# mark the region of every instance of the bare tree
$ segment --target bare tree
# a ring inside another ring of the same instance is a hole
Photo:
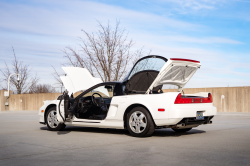
[[[67,47],[63,50],[64,56],[68,61],[67,65],[71,65],[75,67],[80,67],[85,68],[95,77],[100,77],[104,82],[113,81],[118,81],[122,79],[127,72],[127,67],[134,64],[135,61],[139,59],[144,53],[142,48],[138,50],[132,51],[132,47],[134,43],[132,39],[128,40],[128,34],[125,29],[120,27],[120,22],[116,20],[116,24],[114,28],[110,26],[109,21],[106,27],[97,20],[99,29],[97,32],[91,33],[82,30],[86,38],[79,38],[81,42],[80,47],[81,48],[80,53],[71,47]]]
[[[5,68],[4,70],[0,70],[3,76],[3,79],[0,81],[5,83],[5,85],[1,88],[6,89],[7,89],[8,84],[7,86],[9,76],[13,73],[17,73],[20,74],[20,81],[18,82],[16,78],[18,76],[14,76],[10,78],[10,87],[15,90],[13,91],[18,94],[20,94],[29,91],[29,88],[36,84],[38,84],[37,83],[39,79],[36,75],[33,77],[32,78],[31,72],[31,68],[29,68],[29,66],[25,64],[21,61],[17,59],[14,48],[12,46],[13,56],[14,54],[14,59],[11,64],[11,67],[8,66],[6,62],[5,63]]]
[[[49,84],[39,84],[37,85],[33,85],[30,89],[28,93],[55,93],[57,92],[54,87],[53,87]]]
[[[65,74],[59,74],[54,67],[54,66],[51,67],[55,70],[54,71],[53,75],[56,80],[57,83],[63,86],[63,83],[61,79],[60,80],[60,76],[61,76]]]
[[[62,94],[63,83],[61,79],[60,80],[60,76],[64,75],[66,75],[62,73],[58,73],[56,69],[55,70],[54,66],[51,67],[54,69],[54,73],[52,73],[52,74],[56,81],[57,82],[55,83],[60,85],[61,92]]]

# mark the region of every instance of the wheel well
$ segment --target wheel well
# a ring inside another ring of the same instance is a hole
[[[56,107],[56,104],[50,104],[50,106],[49,104],[45,110],[44,117],[45,124],[46,123],[47,123],[46,119],[46,115],[49,109],[53,107]]]
[[[153,118],[150,112],[147,108],[148,107],[143,106],[145,105],[139,104],[133,104],[129,106],[125,111],[123,118],[124,123],[124,127],[126,130],[127,126],[126,125],[127,115],[129,112],[131,110],[136,107],[142,107],[146,109],[149,113],[152,119],[155,126],[156,126]]]

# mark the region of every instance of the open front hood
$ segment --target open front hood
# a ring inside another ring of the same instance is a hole
[[[162,68],[158,75],[153,82],[149,88],[146,93],[149,93],[155,87],[165,84],[170,84],[175,85],[179,87],[179,90],[180,92],[185,85],[191,78],[201,65],[199,61],[184,59],[183,59],[172,58],[168,60]]]
[[[66,76],[62,76],[60,77],[64,85],[65,89],[66,89],[69,91],[69,95],[73,94],[76,92],[80,91],[85,90],[97,84],[102,83],[102,81],[100,78],[96,78],[92,76],[88,70],[84,68],[74,67],[62,67],[66,74]],[[98,90],[108,96],[109,96],[107,89],[100,87]]]

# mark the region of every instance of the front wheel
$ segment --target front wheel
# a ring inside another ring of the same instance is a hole
[[[46,115],[46,123],[49,130],[54,131],[58,131],[62,130],[67,126],[63,123],[59,123],[57,119],[57,114],[56,107],[53,107],[49,109]]]
[[[186,132],[192,129],[192,128],[179,129],[175,129],[171,128],[176,132]]]
[[[152,119],[149,113],[145,108],[141,107],[134,107],[127,115],[127,126],[128,130],[132,136],[138,137],[142,137],[151,136],[153,133],[155,129],[155,127]]]

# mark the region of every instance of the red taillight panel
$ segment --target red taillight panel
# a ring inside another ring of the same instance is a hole
[[[170,60],[184,61],[187,61],[196,63],[200,63],[200,61],[192,60],[188,59],[174,58],[170,58]]]
[[[211,93],[209,93],[208,98],[209,98],[212,103],[213,101],[213,99]]]
[[[205,97],[183,97],[182,98],[181,93],[179,93],[178,96],[177,96],[174,104],[185,104],[200,103],[212,103],[212,97],[211,93],[209,93],[207,98]]]

